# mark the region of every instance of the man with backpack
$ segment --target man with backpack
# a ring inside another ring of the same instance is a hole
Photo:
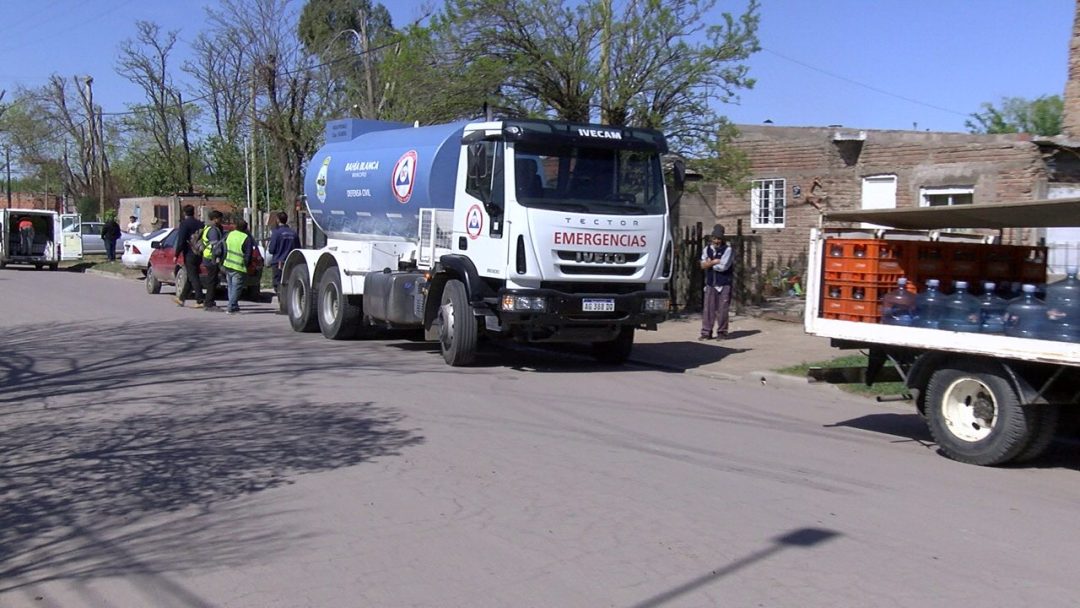
[[[203,304],[204,300],[202,285],[199,280],[202,257],[201,253],[196,253],[192,248],[193,236],[197,242],[201,242],[204,223],[194,217],[195,209],[193,205],[188,204],[183,207],[184,218],[177,228],[177,239],[174,251],[176,265],[183,264],[188,280],[182,285],[177,285],[177,294],[175,300],[178,306],[183,307],[185,300],[193,291],[197,305]]]
[[[221,265],[225,256],[223,217],[222,212],[215,210],[209,214],[210,223],[203,228],[201,235],[203,262],[207,270],[207,287],[205,291],[203,305],[205,311],[216,312],[222,310],[215,304],[215,294],[218,283]]]

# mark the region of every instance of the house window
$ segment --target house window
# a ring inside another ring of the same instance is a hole
[[[751,227],[783,227],[785,218],[785,199],[786,181],[782,179],[767,179],[752,181],[751,200]]]
[[[969,204],[973,204],[973,187],[963,186],[959,187],[931,188],[922,188],[920,191],[920,206],[925,207],[947,206]]]
[[[160,228],[166,228],[170,226],[169,217],[169,205],[154,205],[154,217],[160,220]]]

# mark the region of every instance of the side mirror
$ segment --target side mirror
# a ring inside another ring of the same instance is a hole
[[[160,241],[151,241],[150,244],[151,249],[160,249],[162,245]]]
[[[686,172],[685,163],[681,160],[677,160],[673,162],[672,171],[674,182],[674,187],[680,191],[684,189],[686,181]]]

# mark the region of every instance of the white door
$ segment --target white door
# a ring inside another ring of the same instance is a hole
[[[1046,229],[1046,243],[1049,249],[1048,264],[1048,274],[1055,275],[1063,275],[1068,270],[1076,271],[1080,262],[1080,227],[1056,227]],[[1047,195],[1049,199],[1080,197],[1080,184],[1051,184]]]
[[[79,260],[83,258],[81,231],[80,232],[81,216],[77,214],[61,214],[61,231],[62,235],[61,248],[61,260],[67,261],[72,260]]]
[[[886,209],[896,209],[896,195],[897,179],[894,174],[863,177],[861,204],[863,210]],[[874,228],[881,227],[873,224],[863,223],[862,228]]]

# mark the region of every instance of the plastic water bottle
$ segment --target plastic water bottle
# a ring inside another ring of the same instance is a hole
[[[981,327],[981,313],[979,300],[967,292],[968,286],[967,281],[955,281],[955,291],[944,299],[942,316],[939,322],[939,329],[963,332],[979,332]]]
[[[907,278],[899,278],[896,289],[885,294],[881,299],[882,311],[882,324],[910,326],[914,323],[916,304],[916,295],[906,290]]]
[[[939,292],[940,281],[936,279],[929,279],[926,284],[928,288],[916,297],[916,316],[913,326],[937,329],[943,312],[944,295]]]
[[[1077,278],[1077,269],[1068,269],[1066,278],[1062,280],[1047,286],[1046,293],[1047,318],[1043,331],[1043,339],[1073,342],[1080,342],[1080,282]]]
[[[1013,301],[1007,306],[1005,322],[1005,332],[1007,336],[1016,337],[1039,339],[1044,331],[1047,315],[1047,306],[1035,296],[1036,286],[1032,284],[1023,284],[1022,289],[1024,296]]]
[[[1004,333],[1004,319],[1007,303],[1004,299],[999,297],[995,294],[996,284],[992,282],[986,282],[984,285],[984,295],[979,299],[980,309],[980,330],[982,333],[995,334],[1000,334]]]

